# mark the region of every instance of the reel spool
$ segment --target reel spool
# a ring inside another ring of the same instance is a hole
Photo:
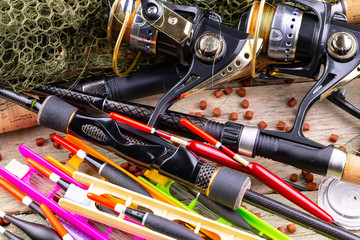
[[[279,4],[276,8],[270,5],[266,5],[261,19],[261,23],[259,37],[264,39],[262,52],[267,55],[269,59],[276,61],[288,62],[303,61],[305,62],[310,61],[314,54],[318,45],[319,27],[319,21],[317,15],[310,11],[305,11],[298,7],[286,4]],[[331,6],[331,14],[334,19],[351,23],[360,23],[360,2],[352,0],[343,0]],[[254,2],[250,12],[243,14],[238,25],[239,30],[254,35],[257,21],[260,2]]]
[[[115,0],[111,8],[110,12],[108,25],[107,32],[107,37],[110,42],[115,42],[115,47],[114,49],[112,63],[113,61],[113,68],[117,76],[126,76],[132,71],[140,57],[140,51],[136,56],[133,62],[128,69],[124,72],[120,73],[117,66],[118,54],[123,38],[125,37],[125,41],[129,43],[130,33],[131,27],[135,17],[135,15],[140,4],[140,0],[134,1]]]
[[[312,56],[315,50],[317,38],[316,30],[317,19],[311,13],[307,13],[300,9],[289,5],[281,4],[276,7],[266,5],[261,21],[259,36],[264,39],[263,49],[263,53],[267,55],[269,59],[277,61],[289,62],[293,62],[296,60],[308,61]],[[259,7],[259,2],[255,2],[250,12],[242,16],[238,28],[241,31],[245,31],[250,34],[254,34],[258,15],[257,14]]]

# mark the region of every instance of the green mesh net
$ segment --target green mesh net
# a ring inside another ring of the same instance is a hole
[[[63,81],[71,81],[78,78],[102,74],[113,74],[112,65],[112,57],[113,45],[106,40],[107,20],[106,15],[110,9],[108,0],[1,0],[0,5],[0,67],[1,85],[12,88],[19,91],[36,87],[42,84]],[[221,15],[224,21],[235,27],[239,19],[241,13],[251,5],[252,0],[208,0],[204,1],[184,0],[176,0],[176,4],[198,6],[206,10],[211,10]],[[120,71],[126,70],[131,63],[136,53],[124,45],[120,50],[118,65]],[[140,65],[154,64],[162,61],[163,57],[151,57],[144,55],[140,61]],[[281,2],[280,0],[268,1],[271,5]]]

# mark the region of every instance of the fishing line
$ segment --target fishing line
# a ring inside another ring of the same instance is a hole
[[[221,38],[223,34],[221,30],[221,17],[215,12],[213,10],[209,5],[204,2],[200,0],[194,0],[197,2],[205,6],[210,13],[211,13],[218,18],[218,21],[217,21],[219,29],[219,34]],[[212,83],[214,83],[215,67],[217,57],[215,57],[212,63],[212,72],[211,79]],[[215,108],[219,108],[224,105],[227,101],[230,95],[226,95],[228,96],[219,104],[215,105]],[[176,103],[172,105],[177,107],[185,112],[193,112],[188,109],[186,109],[183,107],[179,106],[179,104],[178,102],[174,102]],[[165,82],[164,84],[164,89],[165,87]],[[221,53],[216,53],[219,54]]]
[[[177,183],[173,183],[170,187],[170,192],[172,196],[173,196],[185,204],[188,205],[195,199],[192,194],[189,193],[186,189],[186,188],[181,185]],[[193,209],[198,212],[202,215],[213,220],[215,220],[219,219],[219,216],[218,216],[206,207],[200,202],[198,201]]]

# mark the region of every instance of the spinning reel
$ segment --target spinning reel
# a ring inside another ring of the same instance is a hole
[[[225,26],[216,15],[206,16],[198,7],[184,6],[160,2],[153,0],[131,1],[124,1],[116,0],[112,6],[108,29],[108,38],[114,41],[123,35],[125,40],[129,43],[131,47],[147,53],[165,53],[175,57],[183,65],[188,66],[188,70],[175,86],[164,95],[158,103],[148,123],[153,126],[158,123],[157,119],[177,100],[190,94],[212,86],[220,82],[235,79],[245,68],[249,67],[251,60],[260,50],[262,39],[257,40],[248,34]]]
[[[290,63],[279,65],[269,65],[265,74],[270,77],[278,77],[297,78],[301,77],[319,79],[303,100],[298,110],[293,129],[291,131],[293,139],[301,139],[301,143],[305,141],[301,130],[307,112],[317,100],[327,98],[331,101],[356,117],[360,118],[360,111],[345,100],[343,90],[339,91],[344,85],[360,75],[360,60],[359,49],[360,27],[347,22],[347,16],[352,23],[359,23],[359,18],[356,12],[360,12],[360,6],[359,2],[349,0],[339,2],[334,5],[324,2],[307,0],[303,1],[294,0],[289,4],[279,4],[276,9],[270,6],[265,7],[261,23],[259,36],[264,39],[264,45],[262,50],[270,59]],[[258,17],[256,13],[259,9],[259,3],[254,3],[250,12],[243,14],[238,29],[253,34]],[[322,73],[319,77],[321,65],[325,66]]]

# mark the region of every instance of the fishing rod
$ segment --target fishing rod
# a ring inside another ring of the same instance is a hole
[[[137,163],[137,159],[144,161],[145,157],[151,155],[152,158],[155,154],[152,148],[147,145],[142,145],[132,152],[130,148],[134,148],[134,144],[126,146],[118,143],[122,134],[117,130],[119,134],[114,136],[114,125],[119,126],[116,121],[111,121],[105,118],[94,118],[83,115],[74,107],[53,96],[45,100],[39,111],[39,121],[40,125],[48,127],[64,132],[78,133],[81,136],[96,143],[100,145],[109,147],[118,154],[131,156],[130,160]],[[206,166],[204,162],[198,171],[199,178],[192,180],[192,172],[199,168],[195,161],[200,161],[196,159],[182,148],[177,148],[184,152],[177,155],[180,157],[174,159],[175,163],[173,165],[168,155],[163,161],[165,168],[159,164],[160,173],[164,172],[164,174],[183,182],[185,178],[180,179],[180,173],[187,177],[189,185],[204,193],[213,200],[233,209],[239,208],[244,190],[248,188],[250,184],[249,178],[229,170],[221,171],[221,168],[211,165]],[[325,221],[333,222],[333,219],[315,204],[294,189],[287,185],[286,188],[277,187],[276,190],[286,196],[290,194],[296,203]],[[255,175],[259,178],[265,179],[265,176],[269,176],[268,172],[254,165],[250,171],[254,173],[263,173]],[[187,156],[191,157],[192,165],[194,170],[191,171],[191,165],[183,161]],[[281,182],[281,179],[272,177],[273,182]],[[9,90],[4,89],[1,91],[4,96]],[[142,162],[139,164],[149,168],[153,165],[146,165]],[[228,182],[235,182],[239,184],[229,186]],[[198,183],[205,186],[201,188],[195,185]],[[226,185],[227,192],[220,190]],[[182,173],[174,172],[174,169],[180,170]],[[165,169],[172,174],[170,175],[162,169]],[[167,154],[163,152],[160,157],[162,157]],[[190,169],[191,176],[188,175]],[[190,184],[193,180],[195,184]],[[170,156],[176,153],[172,152]],[[28,98],[28,102],[32,101]],[[156,159],[150,161],[157,161]],[[97,166],[101,164],[96,163]],[[61,109],[61,111],[56,110]]]
[[[333,146],[325,146],[317,142],[307,139],[307,142],[298,142],[293,139],[292,135],[286,132],[282,133],[275,131],[269,131],[254,127],[232,122],[220,123],[203,118],[173,111],[167,111],[164,115],[160,122],[161,128],[170,130],[182,135],[193,136],[193,133],[180,124],[180,119],[185,118],[210,134],[232,150],[246,156],[251,157],[259,156],[294,166],[301,169],[318,174],[331,177],[356,184],[359,184],[356,177],[359,172],[357,168],[347,168],[345,176],[345,166],[351,166],[356,161],[357,157]],[[88,94],[64,89],[56,86],[44,85],[37,89],[37,93],[45,93],[53,95],[61,96],[64,100],[86,106],[91,106],[106,112],[115,112],[144,123],[149,119],[154,108],[150,106],[127,102],[118,102],[107,99],[92,96]],[[232,164],[228,163],[222,163],[228,167],[240,170],[238,164]]]
[[[212,196],[214,200],[231,208],[236,209],[240,207],[240,200],[244,192],[242,190],[250,187],[250,179],[228,168],[215,166],[200,159],[192,153],[181,147],[176,148],[165,141],[155,136],[141,132],[136,137],[133,137],[137,130],[117,122],[107,117],[93,117],[82,113],[75,107],[53,96],[47,98],[42,103],[34,98],[21,94],[16,94],[12,90],[4,89],[0,89],[0,95],[17,104],[38,113],[38,121],[41,126],[47,127],[61,132],[68,133],[78,136],[103,147],[137,164],[149,169],[150,168],[158,169],[164,175],[179,181],[204,193],[208,196]],[[228,186],[227,181],[231,179],[239,184]],[[227,198],[224,199],[224,188],[227,193]]]

